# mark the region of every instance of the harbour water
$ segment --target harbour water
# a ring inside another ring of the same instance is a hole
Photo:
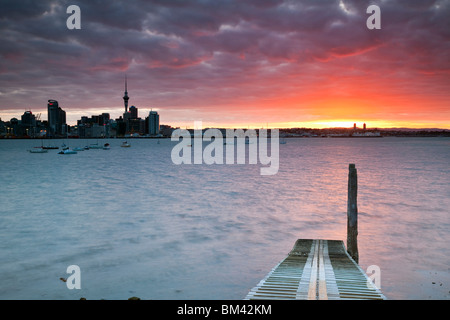
[[[354,162],[358,171],[359,248],[360,264],[364,270],[371,265],[379,266],[381,273],[381,289],[388,299],[450,299],[450,138],[391,138],[376,139],[322,138],[290,139],[279,149],[280,164],[278,174],[270,176],[260,176],[260,165],[174,165],[171,160],[171,150],[176,143],[166,139],[132,139],[130,148],[120,148],[121,139],[99,140],[101,144],[109,141],[111,150],[86,150],[73,155],[59,155],[57,149],[41,154],[30,154],[27,150],[41,144],[36,140],[0,140],[0,299],[126,299],[134,295],[144,299],[242,299],[290,250],[297,238],[346,239],[347,165]],[[81,273],[81,289],[69,290],[61,278],[67,278],[66,268],[71,265],[79,265]],[[50,140],[45,142],[59,146],[64,142],[72,147],[83,146],[96,140]]]

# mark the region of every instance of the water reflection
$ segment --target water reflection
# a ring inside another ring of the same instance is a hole
[[[382,290],[390,298],[427,299],[430,295],[434,298],[448,298],[449,284],[448,259],[450,190],[448,139],[383,138],[379,139],[291,139],[280,147],[280,164],[278,175],[261,176],[257,165],[173,165],[170,160],[170,152],[173,145],[170,141],[135,140],[132,148],[119,148],[120,141],[110,140],[111,150],[91,150],[69,157],[53,154],[37,155],[26,153],[32,141],[0,141],[0,181],[8,181],[8,186],[2,193],[0,275],[3,285],[0,298],[73,298],[77,295],[48,280],[53,277],[59,278],[69,262],[77,264],[84,270],[85,296],[93,298],[123,299],[133,295],[151,299],[240,299],[288,253],[297,238],[346,239],[346,216],[348,163],[355,163],[358,171],[359,253],[361,266],[379,265],[382,273]],[[27,275],[19,281],[17,274],[31,269],[39,272]],[[107,278],[120,279],[120,284],[108,284]]]

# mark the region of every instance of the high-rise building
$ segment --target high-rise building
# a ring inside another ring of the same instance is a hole
[[[102,113],[99,117],[99,124],[101,125],[105,125],[109,123],[110,119],[110,114],[108,113]]]
[[[49,130],[51,135],[62,135],[66,133],[62,130],[66,127],[66,112],[60,108],[57,101],[55,100],[48,100],[48,122]]]
[[[35,131],[34,130],[36,126],[36,119],[35,115],[33,115],[31,111],[25,111],[23,115],[21,117],[21,126],[23,130],[22,134],[25,135],[30,136],[34,136]]]
[[[35,115],[33,115],[31,111],[25,111],[23,115],[21,117],[21,121],[22,125],[28,127],[32,127],[36,126],[36,119]]]
[[[136,106],[131,106],[129,109],[130,114],[130,118],[133,119],[137,119],[138,117],[138,108],[134,107]]]
[[[159,114],[155,111],[150,111],[149,115],[149,119],[148,123],[149,125],[149,130],[148,130],[150,135],[155,135],[159,134],[160,129],[159,118]]]

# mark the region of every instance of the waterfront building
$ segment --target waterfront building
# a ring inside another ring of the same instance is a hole
[[[25,111],[23,115],[21,117],[22,124],[23,126],[32,127],[36,126],[36,119],[35,115],[33,115],[31,111]]]
[[[140,118],[134,119],[135,118],[130,118],[127,123],[127,133],[131,135],[143,135],[145,132],[145,120],[144,120]]]
[[[7,133],[6,126],[5,122],[1,120],[1,117],[0,120],[0,135],[2,136],[6,134]]]
[[[48,118],[49,134],[52,136],[60,136],[66,134],[63,130],[66,126],[66,112],[59,107],[58,102],[59,101],[53,100],[48,100]]]
[[[18,119],[14,117],[15,118],[11,118],[9,122],[8,131],[9,134],[15,136],[20,136],[21,134],[20,126],[19,121]]]
[[[119,118],[115,119],[114,129],[115,129],[116,136],[124,136],[126,133],[126,124],[123,117],[121,115]]]
[[[91,138],[110,137],[110,117],[109,113],[103,113],[100,115],[94,115],[90,117],[82,116],[80,120],[77,120],[77,135],[82,138]]]
[[[136,106],[132,106],[129,108],[130,118],[131,119],[138,119],[138,108],[134,107]]]
[[[159,118],[159,114],[155,111],[150,111],[149,115],[148,126],[148,131],[149,135],[155,135],[159,134],[160,128]]]
[[[20,126],[21,124],[22,130],[21,135],[28,136],[34,136],[35,132],[36,122],[36,116],[30,111],[25,111],[23,115],[21,117],[21,121]]]
[[[170,137],[172,136],[172,132],[178,128],[174,128],[169,125],[165,125],[163,124],[161,125],[160,126],[160,134],[164,137]]]

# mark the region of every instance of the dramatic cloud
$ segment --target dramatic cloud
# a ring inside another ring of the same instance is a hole
[[[414,125],[450,127],[449,87],[450,81],[450,0],[421,1],[299,0],[199,0],[71,1],[4,1],[0,2],[0,115],[7,121],[12,116],[18,117],[27,109],[46,115],[45,108],[47,99],[57,99],[66,111],[71,125],[83,114],[110,112],[112,117],[118,117],[122,111],[123,80],[126,73],[129,80],[130,103],[147,113],[151,108],[160,110],[162,123],[177,124],[201,120],[211,124],[287,124],[334,121],[353,119],[382,124],[409,123]],[[382,29],[370,30],[366,27],[367,7],[375,2],[381,9]],[[68,30],[66,8],[73,3],[81,8],[81,30]]]

